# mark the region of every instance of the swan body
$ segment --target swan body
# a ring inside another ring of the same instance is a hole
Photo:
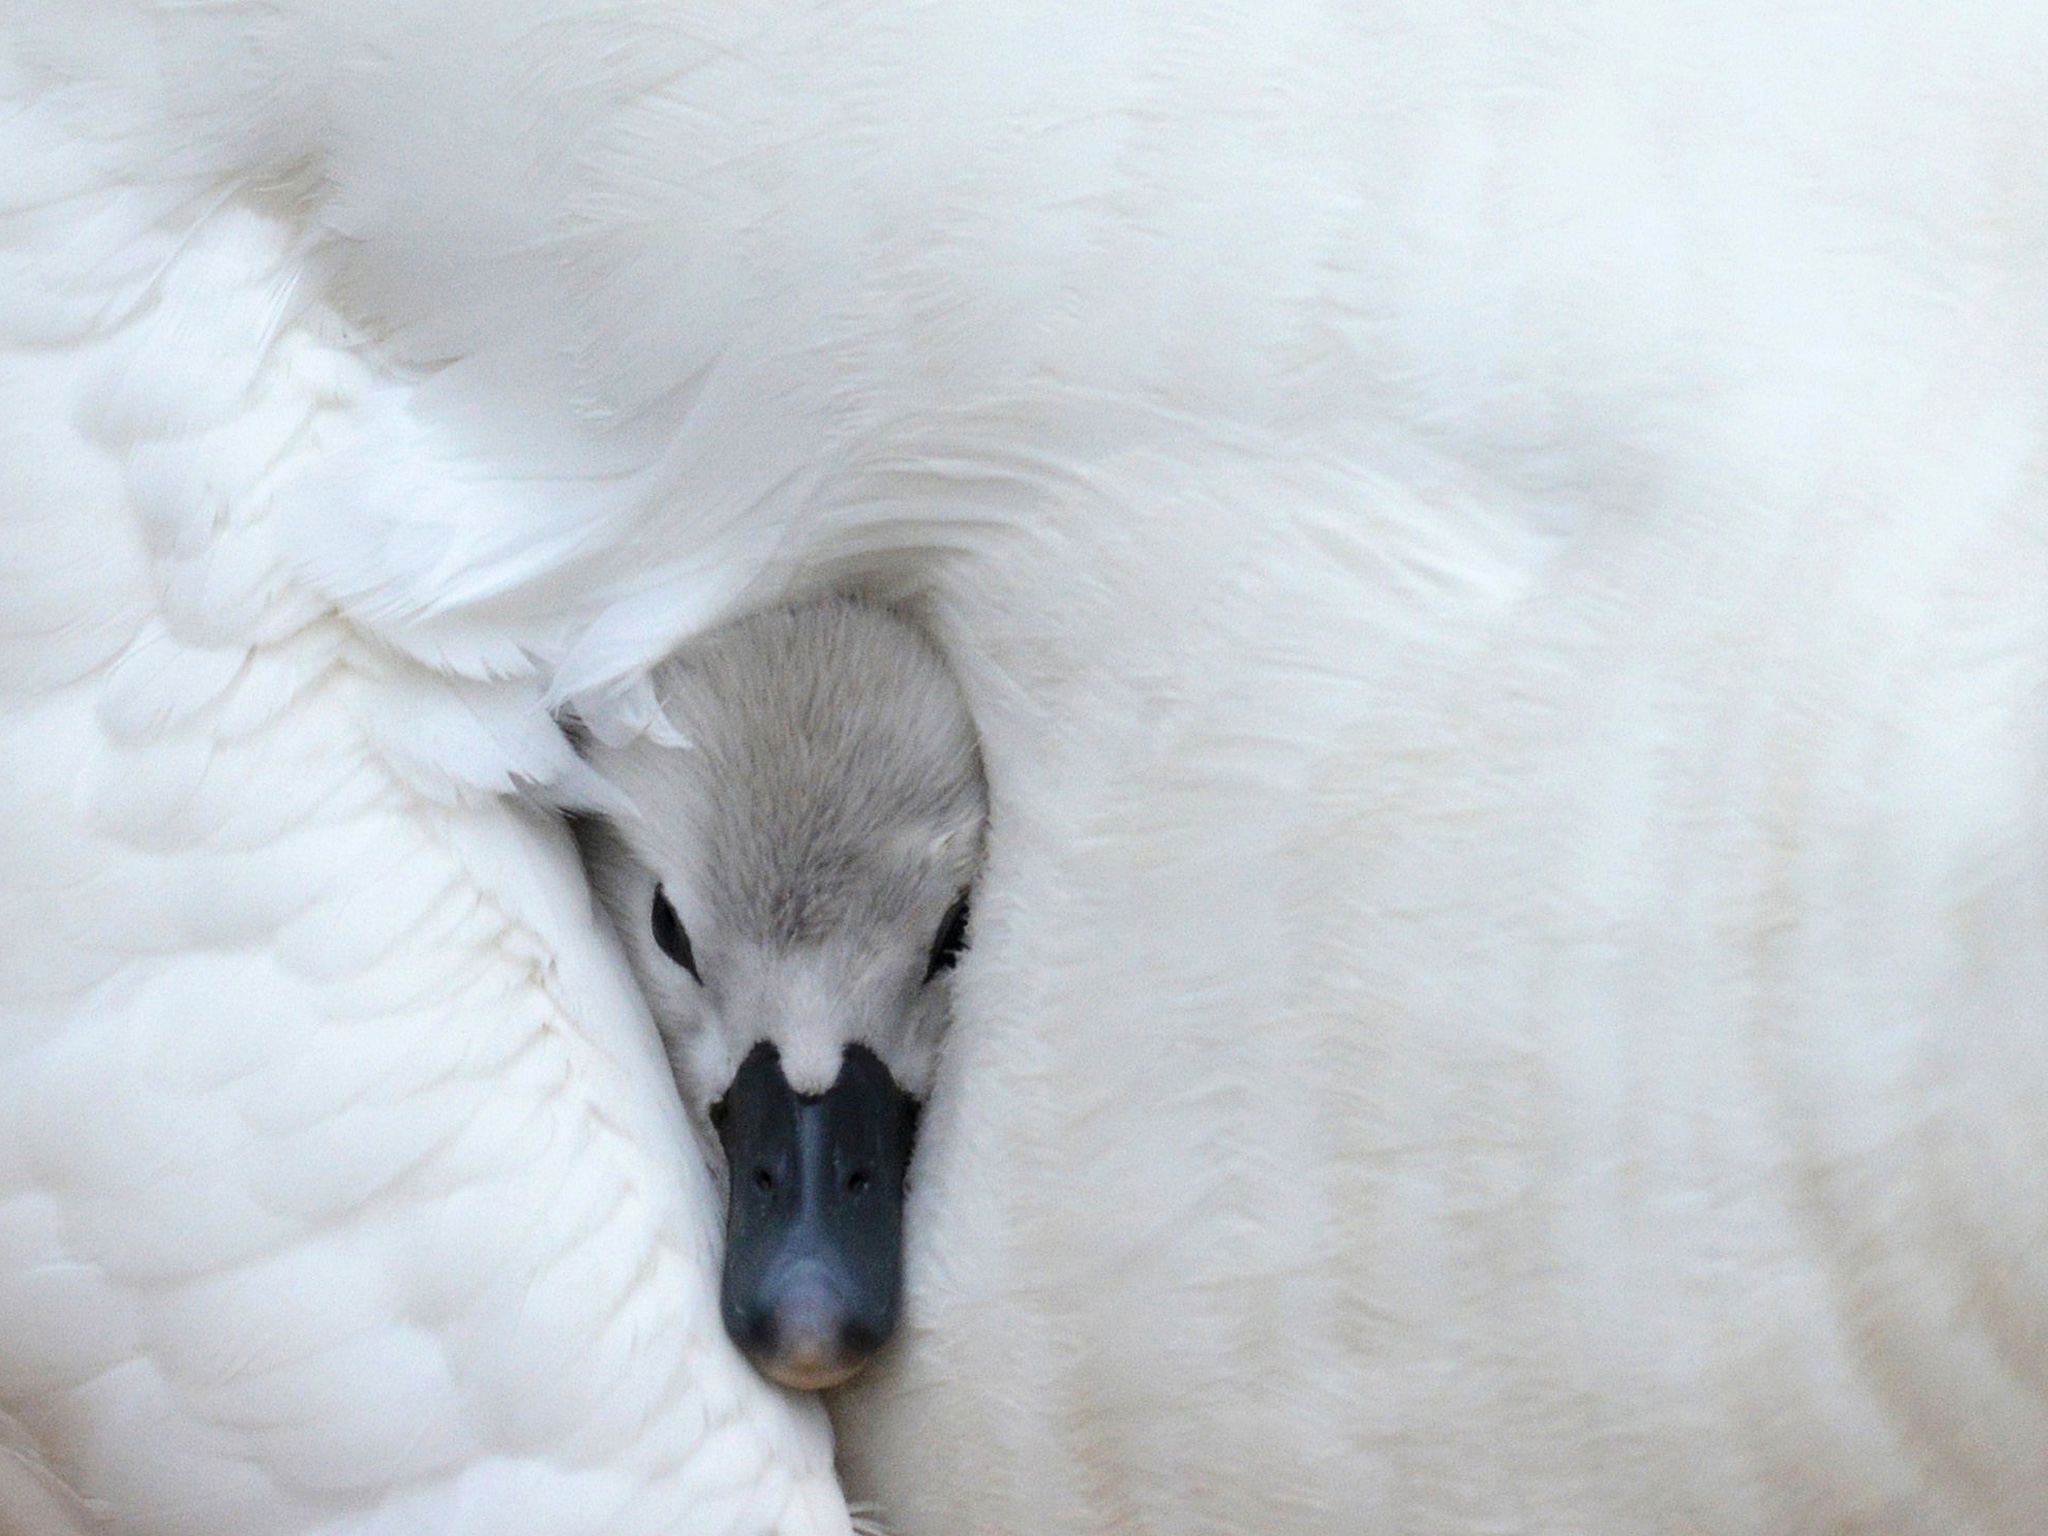
[[[0,163],[8,923],[0,1049],[0,1443],[17,1506],[112,1530],[755,1529],[840,1521],[817,1416],[750,1375],[715,1326],[715,1199],[622,961],[590,915],[568,847],[501,792],[577,776],[547,708],[636,729],[660,658],[719,618],[834,582],[912,599],[962,682],[988,767],[991,842],[906,1218],[906,1313],[897,1346],[833,1403],[842,1479],[902,1531],[2031,1532],[2048,1526],[2048,1112],[2043,421],[2045,22],[2037,7],[1640,6],[1542,15],[1509,5],[927,5],[17,5],[7,11]]]

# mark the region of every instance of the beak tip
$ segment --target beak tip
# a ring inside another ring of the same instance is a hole
[[[841,1384],[857,1374],[866,1362],[863,1358],[849,1361],[836,1360],[828,1356],[805,1353],[788,1353],[771,1357],[754,1358],[752,1362],[762,1375],[788,1389],[799,1391],[823,1391]]]
[[[820,1390],[843,1383],[863,1367],[884,1341],[846,1306],[821,1276],[799,1276],[777,1290],[774,1302],[744,1318],[731,1331],[750,1361],[770,1379],[795,1390]]]

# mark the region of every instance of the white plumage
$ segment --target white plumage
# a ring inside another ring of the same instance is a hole
[[[992,845],[910,1213],[910,1317],[896,1357],[836,1404],[844,1481],[906,1531],[2033,1531],[2048,1527],[2048,1101],[2042,318],[2048,29],[2036,5],[1924,8],[1228,4],[254,4],[16,0],[0,66],[0,733],[10,822],[0,862],[0,1518],[139,1532],[797,1530],[843,1526],[819,1416],[744,1372],[712,1315],[710,1198],[619,957],[598,939],[566,844],[499,792],[575,773],[545,706],[647,720],[646,669],[717,616],[838,580],[918,599],[970,698],[990,772]]]

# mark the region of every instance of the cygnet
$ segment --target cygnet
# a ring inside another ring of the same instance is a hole
[[[876,607],[834,598],[745,618],[692,643],[657,669],[652,681],[663,727],[614,744],[577,732],[586,761],[618,793],[619,809],[578,821],[578,839],[596,896],[620,934],[665,1042],[682,1098],[727,1193],[727,1243],[720,1302],[728,1334],[766,1376],[794,1389],[828,1388],[855,1373],[891,1335],[899,1307],[904,1186],[918,1118],[949,1018],[952,970],[968,938],[969,891],[982,855],[987,800],[975,733],[956,683],[930,642],[904,620]]]

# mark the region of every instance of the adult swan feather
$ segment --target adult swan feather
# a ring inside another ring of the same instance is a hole
[[[835,1403],[842,1479],[904,1532],[2032,1532],[2048,1527],[2048,600],[2042,449],[2048,401],[2048,19],[2033,5],[1681,7],[937,0],[928,5],[12,0],[0,32],[0,763],[9,793],[0,903],[0,1525],[143,1532],[843,1530],[821,1415],[752,1375],[717,1327],[715,1204],[647,1021],[560,834],[510,793],[595,794],[548,721],[556,705],[620,733],[658,728],[647,672],[714,620],[836,583],[919,604],[982,732],[992,831],[948,1042],[921,1125],[898,1342]]]

